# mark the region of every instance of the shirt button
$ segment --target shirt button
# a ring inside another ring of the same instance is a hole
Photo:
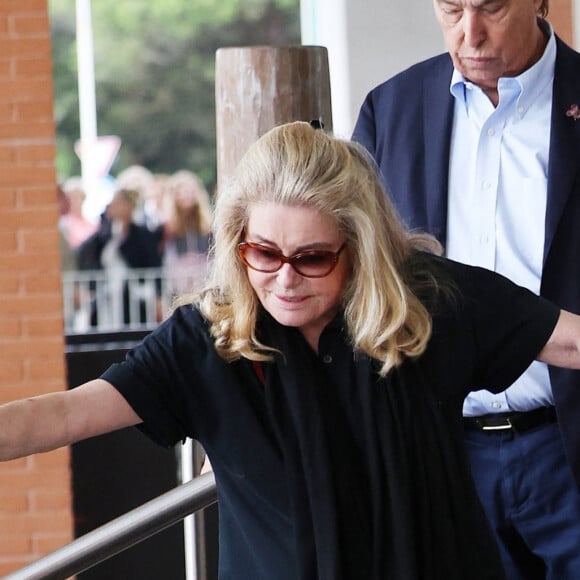
[[[494,409],[500,409],[502,406],[501,402],[495,401],[491,403],[491,407]]]
[[[523,114],[525,111],[526,110],[525,107],[521,106],[519,107],[518,108],[518,113]]]
[[[495,129],[491,128],[490,127],[487,131],[487,135],[490,137],[494,136],[495,134]]]
[[[332,356],[327,354],[328,355],[324,355],[322,360],[323,360],[324,363],[328,364],[332,363]]]

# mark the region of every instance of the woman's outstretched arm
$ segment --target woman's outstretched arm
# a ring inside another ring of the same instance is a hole
[[[101,379],[95,379],[73,389],[14,401],[0,406],[0,461],[8,460],[40,452],[49,451],[91,437],[140,423],[141,419],[112,385]]]
[[[550,338],[539,354],[537,359],[548,364],[565,368],[580,369],[580,316],[576,315],[562,309],[557,323]]]

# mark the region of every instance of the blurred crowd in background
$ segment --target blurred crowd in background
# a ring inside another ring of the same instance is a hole
[[[65,322],[69,331],[84,331],[93,328],[111,330],[129,326],[154,325],[164,317],[173,298],[199,288],[206,274],[211,216],[211,198],[202,180],[192,171],[180,170],[172,174],[155,174],[143,166],[133,165],[122,171],[115,179],[110,201],[97,219],[92,219],[82,210],[87,198],[81,178],[74,176],[63,181],[58,188],[62,262],[64,274]]]

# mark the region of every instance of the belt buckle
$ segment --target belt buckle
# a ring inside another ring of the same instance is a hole
[[[514,426],[511,424],[509,419],[507,419],[508,424],[504,425],[490,426],[492,425],[484,425],[481,427],[483,431],[487,431],[506,430],[511,430]]]

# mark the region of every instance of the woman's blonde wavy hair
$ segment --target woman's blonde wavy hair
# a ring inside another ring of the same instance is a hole
[[[413,235],[405,230],[381,185],[376,166],[365,150],[356,143],[336,138],[303,122],[295,122],[273,128],[250,147],[231,178],[218,192],[212,229],[214,241],[208,286],[199,299],[200,310],[209,321],[217,350],[227,361],[245,357],[252,360],[269,360],[272,352],[256,339],[256,323],[259,310],[259,301],[249,282],[246,270],[237,253],[237,246],[243,239],[250,212],[256,204],[273,202],[280,205],[307,207],[334,218],[345,239],[351,265],[351,275],[343,296],[343,306],[347,329],[354,348],[381,362],[383,375],[407,357],[415,357],[423,352],[431,334],[431,317],[416,295],[415,281],[436,287],[435,279],[427,271],[425,276],[409,265],[419,250],[441,250],[433,238],[423,235]]]

